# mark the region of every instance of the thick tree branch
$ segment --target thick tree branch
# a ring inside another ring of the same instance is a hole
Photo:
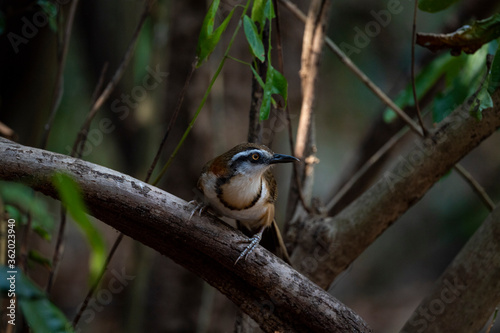
[[[171,258],[207,281],[222,292],[251,317],[267,332],[281,331],[294,332],[369,332],[370,330],[359,316],[282,261],[259,246],[247,261],[240,262],[235,267],[234,262],[245,245],[238,242],[247,240],[243,235],[211,216],[194,217],[190,220],[190,208],[185,201],[159,189],[131,177],[100,166],[67,156],[25,146],[0,138],[0,179],[26,183],[34,189],[52,197],[58,197],[50,180],[55,172],[65,172],[72,176],[81,186],[84,198],[92,215],[127,235]]]
[[[350,205],[333,218],[315,218],[303,222],[298,241],[291,258],[294,265],[323,288],[327,288],[339,273],[345,270],[376,238],[425,194],[431,186],[453,167],[456,163],[500,127],[500,90],[492,96],[495,107],[483,110],[483,119],[480,121],[469,115],[470,104],[466,103],[451,114],[425,139],[418,139],[407,155],[398,157],[398,163],[389,171],[385,172],[380,180]]]
[[[497,206],[456,257],[437,282],[432,292],[421,303],[408,322],[404,327],[402,332],[408,333],[417,332],[454,332],[459,333],[478,332],[484,327],[495,308],[500,302],[500,206]]]

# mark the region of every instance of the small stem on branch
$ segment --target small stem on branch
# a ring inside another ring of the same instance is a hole
[[[424,124],[421,113],[419,103],[418,96],[417,98],[415,71],[415,55],[416,33],[416,23],[418,7],[418,0],[414,0],[414,11],[412,29],[411,53],[411,82],[415,108],[420,125],[424,136],[427,136],[428,132]]]

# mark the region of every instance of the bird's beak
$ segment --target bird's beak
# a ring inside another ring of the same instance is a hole
[[[300,161],[298,158],[292,156],[280,154],[274,154],[272,159],[270,160],[269,164],[284,163],[286,163]]]

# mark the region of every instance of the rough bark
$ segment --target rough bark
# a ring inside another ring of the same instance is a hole
[[[425,139],[417,139],[407,155],[399,157],[395,166],[390,170],[385,172],[379,181],[339,214],[334,217],[313,217],[301,222],[300,226],[299,238],[293,251],[291,259],[294,266],[323,288],[327,289],[337,275],[346,269],[376,238],[413,205],[420,200],[427,191],[462,158],[500,127],[500,90],[493,95],[494,107],[483,111],[483,119],[479,121],[469,114],[469,104],[465,103],[439,124],[437,128]]]
[[[261,247],[257,248],[247,261],[234,263],[245,244],[240,244],[247,239],[243,235],[211,216],[194,216],[189,220],[191,207],[183,200],[146,183],[104,167],[63,155],[25,146],[0,138],[0,179],[25,183],[40,192],[55,198],[57,195],[51,181],[55,172],[64,172],[72,176],[80,185],[83,195],[92,215],[127,235],[160,252],[201,277],[218,289],[255,320],[264,331],[309,332],[369,332],[370,330],[361,318],[337,300],[282,261]]]
[[[500,302],[500,207],[498,204],[496,209],[492,212],[463,248],[436,283],[433,291],[425,297],[401,332],[409,333],[418,332],[454,332],[458,333],[479,332],[485,325],[493,312]]]

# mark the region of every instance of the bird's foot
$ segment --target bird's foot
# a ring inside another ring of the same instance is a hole
[[[205,203],[201,202],[201,203],[195,200],[191,200],[193,201],[188,202],[188,205],[193,206],[195,207],[191,210],[191,213],[189,217],[189,220],[193,217],[195,213],[198,213],[198,216],[201,216],[202,212],[208,207]]]
[[[248,256],[256,247],[259,243],[262,237],[262,233],[257,233],[252,237],[247,240],[240,242],[249,242],[248,246],[244,249],[235,262],[234,265],[236,265],[239,260],[243,258],[246,260]]]

